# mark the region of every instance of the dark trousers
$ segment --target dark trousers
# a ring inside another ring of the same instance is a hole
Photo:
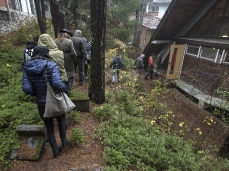
[[[84,64],[84,76],[87,77],[88,75],[88,65],[90,65],[90,60],[87,60],[87,64]]]
[[[45,105],[38,105],[38,110],[40,117],[43,121],[45,125],[47,131],[47,135],[54,135],[54,121],[53,119],[55,118],[45,118],[43,117],[45,110]],[[65,122],[65,114],[55,117],[57,119],[58,125],[60,125],[59,123]]]
[[[79,83],[80,83],[84,81],[84,64],[83,59],[79,58],[75,58],[74,63],[75,68],[75,72],[76,72],[76,68],[78,68],[79,76]]]
[[[148,76],[150,75],[151,80],[153,77],[153,67],[151,67],[150,66],[149,71],[145,77],[147,79]]]

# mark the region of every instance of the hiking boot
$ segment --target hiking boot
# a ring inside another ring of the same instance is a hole
[[[145,77],[144,79],[147,80],[149,79]]]
[[[86,80],[90,77],[87,76],[85,76],[85,80]]]
[[[48,135],[48,140],[50,145],[52,149],[54,159],[55,158],[56,158],[60,155],[62,147],[61,149],[61,147],[57,147],[56,138],[55,140],[55,135]]]
[[[78,84],[82,85],[85,85],[85,82],[81,82]]]
[[[62,146],[62,150],[65,151],[68,147],[68,140],[67,139],[63,141]]]

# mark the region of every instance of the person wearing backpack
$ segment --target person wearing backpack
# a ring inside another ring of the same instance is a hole
[[[82,39],[84,42],[86,50],[87,56],[87,62],[88,63],[84,64],[84,73],[85,79],[88,79],[88,65],[90,65],[91,57],[91,45],[85,37],[82,37]]]
[[[73,36],[71,38],[72,42],[73,40],[73,45],[76,52],[77,56],[75,59],[74,66],[75,64],[75,71],[76,73],[76,68],[78,68],[79,76],[79,80],[78,78],[79,84],[80,85],[85,85],[84,78],[84,65],[87,64],[87,55],[85,46],[84,42],[81,37],[82,35],[82,31],[80,30],[75,30],[75,32]]]
[[[115,82],[115,72],[117,75],[118,82],[120,82],[120,70],[122,69],[123,63],[121,59],[119,54],[117,54],[115,58],[111,61],[110,65],[110,69],[111,68],[113,69],[112,74],[112,84],[116,83]]]
[[[39,37],[39,35],[38,35],[34,37],[34,41],[32,42],[33,41],[28,41],[25,48],[24,48],[23,52],[24,58],[24,62],[26,62],[30,61],[34,53],[33,50],[35,46],[36,48]]]

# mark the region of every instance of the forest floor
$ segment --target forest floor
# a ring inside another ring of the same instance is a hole
[[[95,136],[99,129],[99,122],[91,112],[80,112],[80,117],[82,118],[82,122],[78,124],[69,122],[67,133],[67,137],[70,137],[72,129],[76,127],[83,129],[86,137],[86,141],[77,147],[70,145],[68,149],[60,155],[57,159],[53,159],[53,158],[51,149],[47,142],[41,158],[39,161],[28,161],[12,160],[12,167],[7,171],[66,171],[73,170],[82,171],[80,170],[89,171],[93,170],[96,171],[103,171],[102,166],[106,166],[103,158],[104,148],[99,139]],[[207,111],[198,107],[197,103],[191,99],[181,91],[175,87],[171,86],[168,93],[159,96],[160,101],[166,104],[168,109],[172,111],[175,115],[174,121],[179,129],[179,124],[183,122],[183,124],[187,129],[186,136],[190,138],[197,138],[200,146],[212,145],[219,148],[222,147],[228,134],[228,125],[212,115]],[[139,81],[143,82],[148,94],[156,85],[155,79],[165,79],[161,76],[145,81],[142,75]],[[87,84],[80,86],[76,83],[76,88],[87,93],[88,89],[88,82],[85,83]],[[108,81],[105,88],[111,89],[122,83],[118,83],[112,84]],[[55,133],[58,145],[60,143],[60,139],[58,135],[57,125],[55,125]],[[90,107],[92,107],[96,104],[90,103]]]

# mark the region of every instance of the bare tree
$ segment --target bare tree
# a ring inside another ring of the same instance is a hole
[[[46,33],[46,20],[45,11],[45,7],[44,0],[35,0],[34,3],[35,1],[35,6],[37,15],[38,23],[39,23],[40,31],[41,34]]]
[[[91,21],[92,41],[92,49],[91,70],[91,80],[89,88],[89,96],[92,101],[98,104],[101,104],[105,102],[105,45],[106,25],[106,18],[107,4],[107,0],[91,0]]]

